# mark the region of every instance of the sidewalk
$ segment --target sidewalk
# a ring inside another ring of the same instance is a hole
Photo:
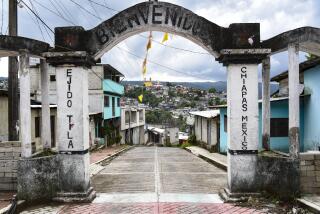
[[[118,146],[110,147],[106,147],[104,148],[90,153],[90,177],[91,177],[97,174],[102,170],[104,169],[104,168],[100,163],[109,158],[131,147],[127,145],[120,145]]]
[[[186,150],[203,159],[217,166],[218,167],[227,171],[227,157],[228,156],[217,153],[211,153],[207,150],[197,146],[193,146],[189,147],[186,147]]]

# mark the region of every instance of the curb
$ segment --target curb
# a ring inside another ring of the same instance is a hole
[[[315,213],[319,213],[320,211],[320,206],[318,206],[315,204],[304,199],[300,198],[301,199],[297,199],[297,202],[304,207],[311,211]]]
[[[16,214],[17,210],[19,210],[26,205],[25,201],[23,200],[19,200],[18,202],[17,200],[16,210],[15,208],[15,212]],[[8,206],[1,209],[0,210],[0,214],[7,214],[9,211],[12,205],[12,203],[8,205]]]
[[[127,151],[135,147],[133,146],[129,146],[125,148],[124,148],[117,152],[111,155],[96,162],[89,165],[101,164],[103,162],[110,161],[114,159],[114,158]]]
[[[226,165],[223,163],[222,163],[219,161],[211,159],[203,155],[199,154],[197,154],[193,153],[191,149],[187,148],[185,148],[185,150],[204,160],[209,163],[214,165],[219,168],[225,171],[227,171],[227,167],[228,169],[227,165]]]

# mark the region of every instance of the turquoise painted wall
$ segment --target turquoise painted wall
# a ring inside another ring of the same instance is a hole
[[[311,93],[311,96],[304,96],[304,109],[305,117],[304,126],[305,130],[304,135],[304,140],[305,150],[312,150],[317,149],[320,144],[320,87],[320,65],[315,67],[308,70],[304,72],[304,78],[305,92]]]
[[[104,119],[109,119],[113,118],[120,117],[121,113],[120,103],[118,103],[118,98],[120,98],[124,93],[124,86],[111,80],[107,79],[105,79],[104,81],[103,79],[103,84],[104,96],[109,96],[109,107],[104,107]],[[112,112],[112,100],[113,96],[115,100],[115,114],[113,117]]]
[[[224,118],[225,114],[227,117],[227,108],[220,108],[220,153],[227,153],[227,132],[224,131]]]
[[[118,106],[118,99],[116,99],[121,97],[120,96],[116,96],[108,94],[105,94],[105,96],[109,96],[109,107],[104,107],[104,119],[109,119],[113,118],[120,117],[121,112],[121,108],[119,107]],[[112,97],[114,97],[115,99],[115,116],[112,115]]]
[[[275,101],[271,102],[271,118],[288,118],[288,100],[283,100],[279,101]],[[220,111],[220,152],[222,153],[226,153],[227,151],[227,134],[224,130],[224,115],[227,115],[227,108],[221,108]],[[271,137],[270,142],[271,149],[284,152],[288,152],[289,150],[289,138],[287,137]],[[263,148],[262,147],[262,106],[260,102],[259,104],[259,149]],[[304,120],[303,99],[300,100],[302,100],[300,106],[301,109],[300,114],[300,125],[301,129],[300,130],[301,136],[300,141],[303,142],[304,132],[303,126],[304,122]],[[304,147],[303,148],[303,143],[300,143],[300,150],[303,151]]]
[[[109,79],[104,79],[103,82],[103,91],[105,92],[109,92],[113,94],[123,95],[124,93],[124,86],[120,84]]]

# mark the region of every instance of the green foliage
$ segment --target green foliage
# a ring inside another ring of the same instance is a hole
[[[180,146],[180,148],[185,149],[187,147],[194,146],[188,142],[186,142],[184,143]]]
[[[138,87],[136,88],[135,88],[126,92],[124,96],[127,97],[131,98],[136,99],[142,94],[143,94],[143,102],[141,103],[148,104],[152,107],[158,107],[159,103],[163,102],[162,101],[162,99],[157,97],[149,91],[146,90],[142,87]]]
[[[105,137],[107,137],[108,146],[114,145],[115,144],[119,144],[121,142],[122,136],[120,134],[119,130],[115,127],[111,125],[109,125],[105,127]]]
[[[197,145],[198,143],[195,135],[193,134],[191,135],[190,135],[188,139],[188,143],[192,145]]]
[[[210,93],[216,93],[216,89],[215,88],[211,88],[207,91]]]
[[[179,118],[177,120],[177,124],[179,128],[180,131],[185,132],[187,128],[186,118],[182,118],[184,117],[181,115],[179,115]]]
[[[173,123],[175,122],[171,112],[168,112],[164,110],[153,110],[151,111],[147,111],[146,114],[146,123],[153,124],[171,123]]]
[[[166,138],[165,142],[165,146],[168,147],[172,147],[172,145],[170,141],[170,138]]]
[[[171,87],[168,92],[168,96],[172,97],[176,97],[177,95],[175,91],[173,90],[171,90]]]

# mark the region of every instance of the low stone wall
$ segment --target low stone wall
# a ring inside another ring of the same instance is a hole
[[[57,155],[49,156],[34,158],[20,159],[18,163],[18,183],[17,187],[19,200],[34,201],[42,200],[40,201],[51,200],[55,196],[58,190],[59,186],[59,170],[60,164],[59,159]]]
[[[16,191],[17,189],[17,176],[18,160],[20,159],[21,153],[21,143],[16,141],[11,141],[9,142],[0,142],[0,191]]]
[[[258,159],[257,164],[256,173],[258,185],[262,191],[263,190],[275,194],[281,198],[286,198],[284,199],[293,198],[299,195],[300,190],[299,189],[299,160],[293,160],[287,157],[275,157],[262,155],[258,155]]]
[[[309,152],[305,153],[300,153],[300,185],[301,193],[304,194],[319,194],[320,192],[320,152]]]

